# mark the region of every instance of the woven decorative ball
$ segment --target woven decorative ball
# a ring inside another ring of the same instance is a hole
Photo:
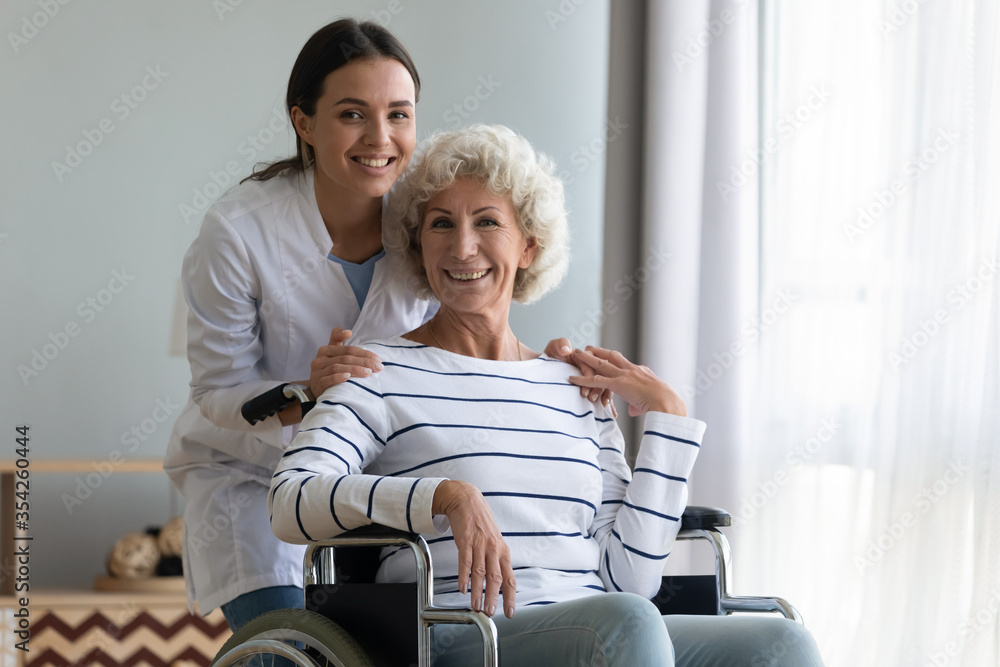
[[[139,533],[129,533],[118,540],[109,555],[107,561],[107,567],[109,572],[113,577],[132,580],[149,578],[153,574],[160,559],[160,554],[156,538],[150,535]]]
[[[183,548],[183,521],[182,517],[175,517],[166,524],[160,531],[157,539],[159,550],[162,556],[166,557],[175,556],[181,556]]]

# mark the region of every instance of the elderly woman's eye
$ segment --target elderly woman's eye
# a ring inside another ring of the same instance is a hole
[[[439,218],[434,220],[430,224],[430,228],[447,228],[451,226],[451,222],[445,218]]]
[[[499,223],[495,220],[491,218],[484,218],[479,221],[479,225],[488,226],[497,226]]]

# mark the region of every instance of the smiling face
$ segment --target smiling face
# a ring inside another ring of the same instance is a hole
[[[315,114],[309,117],[298,107],[292,108],[292,119],[299,136],[314,149],[316,163],[316,186],[336,195],[383,196],[404,171],[412,155],[416,141],[415,112],[415,86],[410,74],[400,62],[387,58],[354,61],[330,73],[325,79],[323,94],[317,101]]]
[[[529,267],[538,248],[534,238],[525,238],[517,223],[516,213],[509,197],[492,195],[477,179],[458,178],[452,186],[440,192],[427,202],[419,236],[424,267],[431,289],[445,308],[457,313],[499,315],[505,323],[512,296],[517,269]]]

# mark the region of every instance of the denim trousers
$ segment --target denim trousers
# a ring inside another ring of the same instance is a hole
[[[727,616],[661,616],[650,600],[630,593],[604,593],[568,602],[518,609],[512,620],[498,614],[493,617],[499,635],[502,666],[526,667],[812,667],[823,667],[815,641],[806,628],[792,621],[767,614]],[[478,631],[467,626],[436,626],[433,630],[433,667],[469,667],[482,664],[482,646]],[[292,586],[261,589],[241,596],[223,606],[223,614],[234,631],[263,612],[283,608],[302,608],[302,589]]]
[[[272,610],[288,608],[303,609],[303,589],[295,586],[279,586],[259,589],[238,597],[221,607],[224,616],[230,628],[234,632],[253,619],[262,614]]]
[[[502,665],[524,667],[670,667],[821,667],[823,663],[814,640],[804,627],[790,620],[769,615],[714,616],[662,616],[651,602],[640,596],[627,593],[606,593],[568,602],[518,609],[512,620],[497,614],[494,619],[498,632]],[[482,664],[482,647],[478,632],[464,626],[439,626],[434,629],[434,667],[466,667]]]

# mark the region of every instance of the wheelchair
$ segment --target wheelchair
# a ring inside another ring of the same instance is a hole
[[[421,535],[372,524],[308,546],[304,560],[304,609],[274,610],[258,617],[236,632],[220,650],[212,664],[216,667],[274,664],[274,658],[284,658],[287,664],[303,667],[393,667],[408,666],[427,667],[431,664],[432,628],[437,625],[454,624],[475,627],[481,636],[484,666],[499,666],[499,645],[494,621],[479,611],[434,606],[433,596],[434,578],[429,548]],[[802,624],[803,618],[791,604],[779,597],[733,596],[729,543],[719,528],[731,525],[731,515],[723,509],[688,505],[683,515],[677,541],[706,540],[712,545],[715,561],[715,575],[670,575],[663,578],[659,592],[651,599],[662,614],[728,615],[737,612],[773,612]],[[407,547],[416,561],[416,581],[409,583],[374,583],[382,547]],[[273,414],[292,398],[306,399],[300,388],[289,384],[254,399],[244,406],[243,415],[249,421]]]
[[[433,604],[433,569],[427,544],[420,535],[374,525],[356,529],[308,547],[304,561],[304,610],[292,609],[269,612],[248,623],[226,642],[212,664],[216,667],[269,663],[263,657],[284,657],[296,666],[397,667],[404,665],[430,666],[432,626],[443,624],[472,625],[479,629],[483,648],[483,664],[489,667],[499,666],[499,650],[495,625],[487,615],[467,609],[441,608]],[[690,506],[685,511],[677,540],[707,540],[712,544],[715,556],[715,575],[665,575],[659,592],[652,600],[662,614],[698,614],[723,615],[738,612],[774,612],[802,624],[802,617],[791,604],[779,597],[736,596],[731,593],[731,556],[727,539],[718,528],[731,525],[731,516],[722,509]],[[417,576],[414,583],[374,583],[379,548],[398,545],[409,549],[415,559]],[[258,663],[250,662],[255,657],[263,659]]]

